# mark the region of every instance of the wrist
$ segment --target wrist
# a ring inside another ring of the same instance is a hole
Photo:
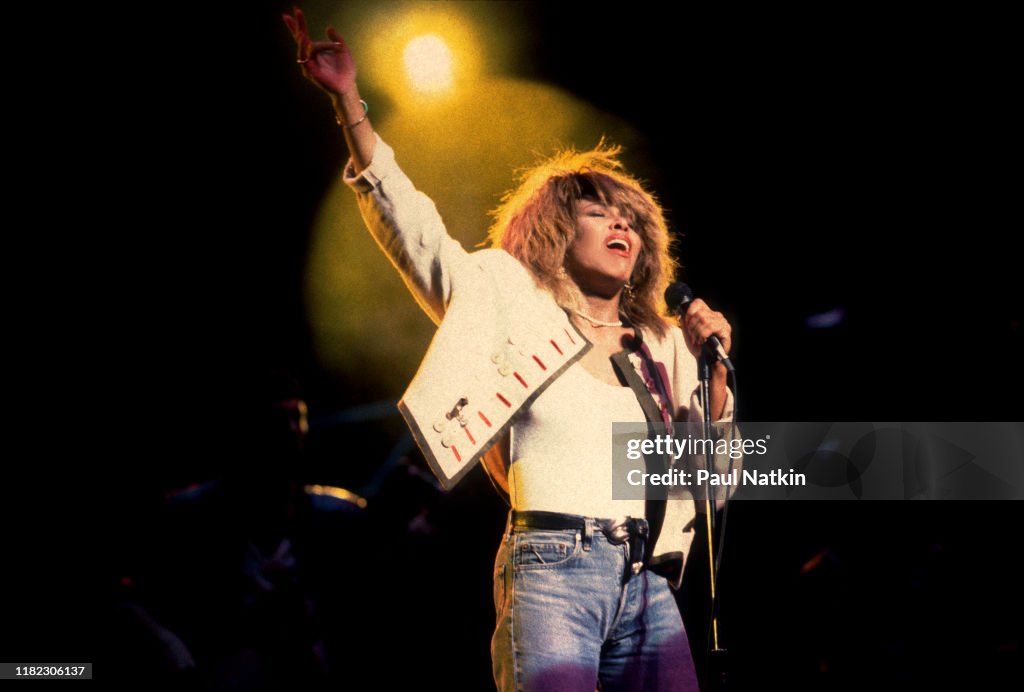
[[[346,129],[351,129],[367,120],[368,112],[368,104],[359,98],[358,91],[354,89],[333,99],[335,118],[338,124]]]
[[[348,112],[361,114],[363,110],[358,89],[354,84],[353,87],[343,92],[331,92],[330,96],[335,112],[342,115],[348,114]]]

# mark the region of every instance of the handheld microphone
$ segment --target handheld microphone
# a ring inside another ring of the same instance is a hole
[[[664,296],[669,311],[677,315],[682,321],[694,298],[691,288],[684,282],[675,282],[666,289]],[[734,368],[719,339],[716,335],[712,334],[706,340],[704,346],[705,353],[714,360],[721,361],[728,371],[733,372]]]

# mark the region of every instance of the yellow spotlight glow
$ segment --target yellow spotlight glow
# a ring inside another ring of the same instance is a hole
[[[361,79],[364,83],[386,92],[391,100],[406,107],[452,109],[451,98],[472,88],[485,72],[485,58],[488,54],[480,37],[480,28],[466,15],[471,14],[464,3],[438,2],[390,3],[373,3],[373,11],[360,21],[360,26],[376,28],[355,34],[351,44],[365,46],[358,55]]]
[[[435,34],[427,34],[415,38],[407,44],[403,53],[403,61],[406,73],[414,89],[427,93],[435,93],[451,89],[453,82],[453,56],[448,46],[442,38]]]
[[[549,85],[502,78],[477,79],[464,88],[457,73],[463,68],[462,51],[450,42],[457,57],[456,85],[442,96],[421,94],[396,100],[373,124],[395,149],[402,166],[416,185],[435,201],[450,234],[469,251],[483,240],[492,220],[487,213],[515,183],[515,171],[572,142],[582,149],[593,146],[604,134],[633,153],[647,146],[628,124],[567,93]],[[408,385],[437,328],[411,296],[409,290],[366,228],[352,191],[338,178],[321,206],[312,237],[306,281],[309,316],[316,352],[321,364],[338,377],[397,400]],[[401,72],[396,75],[402,90],[413,93]],[[445,103],[445,107],[430,107],[429,100]]]
[[[335,9],[329,23],[342,28],[356,56],[363,92],[370,101],[374,125],[398,154],[398,160],[418,188],[434,199],[451,235],[470,251],[483,240],[493,219],[487,214],[515,182],[515,171],[571,143],[582,149],[595,145],[603,135],[626,148],[632,161],[651,146],[629,124],[555,87],[516,78],[522,51],[529,50],[529,15],[518,3],[416,2],[360,2],[330,3]],[[410,295],[408,288],[366,228],[354,195],[337,175],[334,185],[323,200],[310,241],[305,290],[313,346],[321,366],[339,380],[396,401],[413,377],[438,328]],[[420,46],[429,59],[436,49],[450,66],[450,86],[431,93],[420,89],[409,63],[417,64]]]

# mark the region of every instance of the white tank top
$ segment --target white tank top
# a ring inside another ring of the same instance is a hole
[[[626,515],[644,517],[644,502],[640,500],[612,500],[612,423],[645,421],[645,416],[634,392],[628,387],[610,385],[595,378],[578,361],[556,379],[520,418],[511,429],[511,466],[508,474],[512,509],[559,512],[599,518],[614,518]]]

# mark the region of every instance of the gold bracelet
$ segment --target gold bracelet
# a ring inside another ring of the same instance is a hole
[[[344,122],[340,113],[336,112],[335,114],[337,123],[344,128],[351,129],[365,121],[367,119],[368,109],[368,104],[364,100],[360,99],[360,103],[364,106],[364,114],[360,119],[350,124]]]

